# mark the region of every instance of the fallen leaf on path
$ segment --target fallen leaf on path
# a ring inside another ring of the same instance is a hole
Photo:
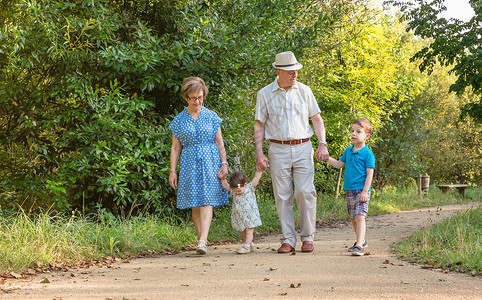
[[[292,252],[291,255],[296,255],[296,252]]]
[[[277,269],[277,268],[270,267],[270,271],[278,270]]]
[[[404,264],[396,263],[390,263],[391,265],[396,266],[406,266]]]
[[[382,263],[385,264],[390,264],[390,261],[388,260],[386,260]]]
[[[363,255],[366,256],[370,256],[372,254],[369,252],[367,252]]]
[[[14,272],[10,272],[10,275],[17,279],[23,278],[22,277],[22,275]]]
[[[423,265],[420,267],[423,269],[433,269],[434,267],[435,266]]]
[[[49,283],[51,282],[47,279],[49,278],[44,278],[44,279],[39,282],[42,283]]]
[[[263,281],[269,281],[271,279],[267,278],[264,278]]]
[[[1,291],[5,293],[10,293],[16,290],[19,290],[19,288],[7,288],[3,289],[5,288],[0,288],[0,292]]]
[[[301,283],[299,283],[295,286],[296,285],[292,283],[291,285],[290,283],[290,288],[299,288],[301,285]]]
[[[410,284],[408,282],[402,281],[401,280],[401,284]]]
[[[285,296],[289,293],[284,292],[286,293],[281,293],[278,295]]]

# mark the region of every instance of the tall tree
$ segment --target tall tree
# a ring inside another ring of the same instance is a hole
[[[404,31],[402,25],[396,20],[383,19],[380,12],[367,3],[357,2],[358,6],[352,4],[348,6],[353,9],[338,22],[332,36],[321,36],[317,46],[312,48],[307,51],[308,60],[305,67],[300,71],[300,79],[311,86],[320,106],[327,130],[327,138],[330,145],[330,154],[334,157],[339,157],[350,143],[349,134],[352,122],[357,118],[364,117],[372,122],[377,131],[368,142],[371,148],[378,138],[378,129],[390,120],[393,113],[397,108],[396,103],[406,101],[403,97],[394,98],[397,89],[398,71],[402,63],[408,59],[400,41]],[[335,191],[338,172],[324,163],[316,163],[319,190]]]
[[[455,92],[459,95],[463,94],[466,88],[470,87],[475,94],[480,96],[472,102],[466,104],[462,110],[461,117],[472,116],[478,123],[482,122],[482,105],[480,98],[482,91],[482,42],[482,6],[480,0],[468,0],[475,13],[471,20],[466,22],[456,19],[447,19],[439,16],[440,12],[446,10],[442,0],[390,0],[385,2],[399,8],[402,13],[402,17],[408,20],[407,30],[413,31],[415,35],[425,38],[431,39],[431,43],[419,51],[412,57],[412,61],[421,60],[420,70],[431,73],[437,60],[444,66],[452,66],[449,72],[455,74],[457,80],[450,87],[450,92]]]

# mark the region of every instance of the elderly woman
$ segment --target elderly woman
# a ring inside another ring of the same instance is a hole
[[[181,89],[181,94],[187,103],[187,107],[174,118],[169,127],[173,134],[170,159],[170,170],[169,181],[171,186],[177,190],[177,207],[181,209],[192,208],[192,217],[198,238],[197,253],[202,255],[207,253],[207,240],[213,213],[213,207],[218,207],[228,203],[228,196],[227,191],[223,189],[219,178],[226,178],[228,171],[225,150],[220,127],[222,120],[212,111],[202,106],[208,92],[208,90],[203,79],[196,77],[189,77],[184,80]],[[182,149],[179,180],[176,171],[176,166]]]

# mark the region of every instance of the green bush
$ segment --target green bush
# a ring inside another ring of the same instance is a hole
[[[133,206],[140,205],[144,207],[152,206],[156,209],[172,206],[173,193],[168,183],[169,166],[165,159],[170,153],[170,144],[171,138],[166,126],[155,126],[157,119],[150,111],[153,104],[140,97],[123,95],[114,82],[111,93],[103,95],[93,94],[89,99],[85,114],[90,117],[81,120],[75,129],[66,133],[64,138],[58,140],[76,149],[64,158],[58,174],[58,181],[67,183],[68,191],[66,197],[75,208],[84,212],[93,209],[101,202],[104,207],[117,208],[123,207],[129,209]],[[89,202],[82,202],[85,198]],[[81,203],[85,207],[78,207]]]
[[[186,105],[178,93],[183,79],[189,76],[199,76],[205,79],[210,91],[206,105],[213,108],[223,117],[229,157],[237,155],[251,168],[253,164],[247,130],[252,114],[252,105],[244,105],[272,71],[271,62],[275,53],[295,46],[301,54],[329,20],[318,17],[321,7],[300,0],[290,1],[255,0],[243,1],[225,0],[215,3],[199,0],[146,0],[125,2],[72,0],[66,1],[43,0],[34,2],[10,1],[2,4],[0,15],[0,167],[1,184],[0,200],[4,208],[15,210],[17,205],[30,209],[50,207],[62,211],[77,209],[87,212],[99,204],[111,209],[128,209],[132,206],[149,206],[158,211],[172,211],[174,192],[167,184],[167,171],[170,143],[169,121]]]

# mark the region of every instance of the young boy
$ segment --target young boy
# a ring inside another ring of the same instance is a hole
[[[344,188],[346,195],[347,208],[357,239],[354,245],[347,250],[353,255],[360,256],[364,256],[364,248],[368,246],[365,237],[366,229],[365,220],[367,216],[371,185],[373,177],[375,164],[375,158],[371,150],[365,144],[366,140],[371,137],[372,129],[372,125],[366,118],[359,118],[352,123],[351,138],[353,145],[347,148],[339,160],[336,160],[330,157],[328,163],[337,168],[345,167]]]

